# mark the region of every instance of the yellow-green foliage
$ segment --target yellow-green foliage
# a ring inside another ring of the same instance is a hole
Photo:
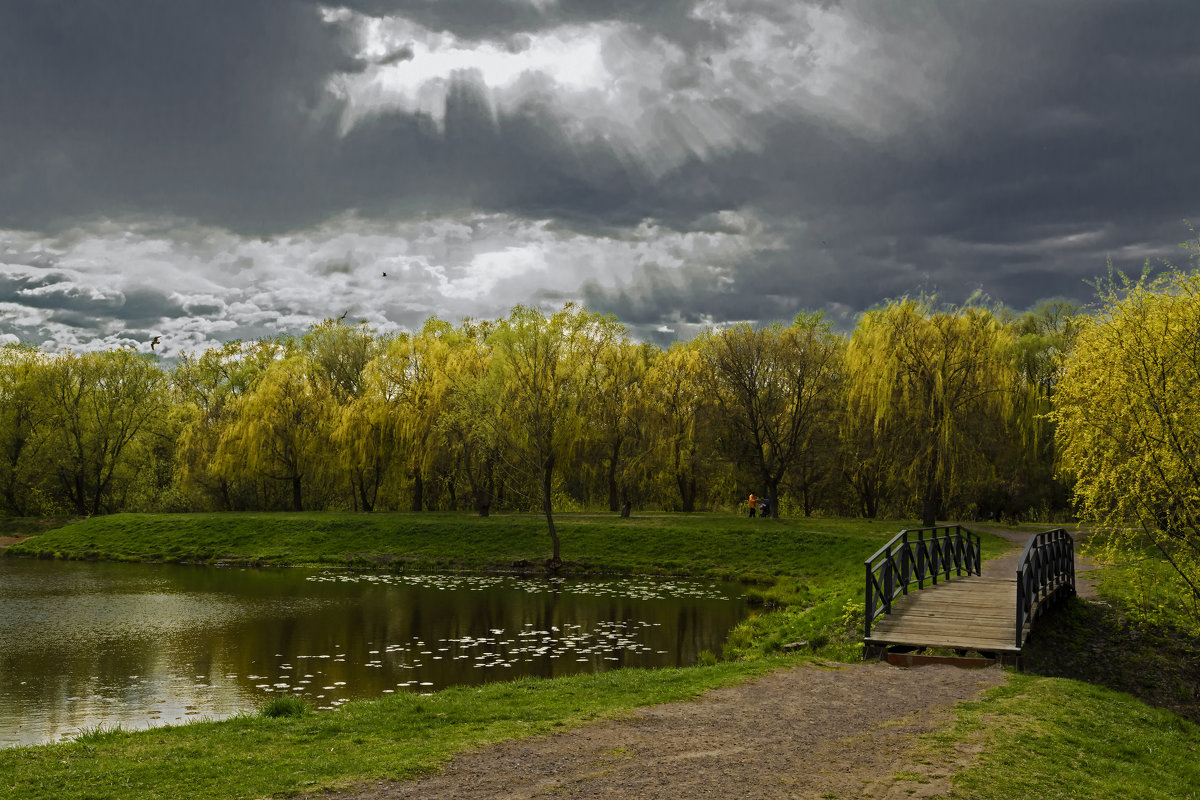
[[[713,329],[666,349],[633,341],[619,320],[569,304],[554,313],[518,306],[507,318],[454,325],[434,318],[414,333],[381,334],[366,325],[327,319],[300,335],[230,343],[182,356],[171,370],[149,353],[43,354],[30,347],[5,347],[0,362],[0,512],[15,514],[131,510],[507,510],[611,508],[741,510],[750,491],[771,496],[778,513],[908,514],[928,495],[930,474],[942,519],[982,507],[981,493],[1003,485],[1009,511],[1021,514],[1051,495],[1062,509],[1062,493],[1035,495],[1021,488],[1049,483],[1052,448],[1024,457],[1011,454],[1027,437],[1000,418],[1012,397],[1052,376],[1058,346],[1039,316],[1008,325],[983,309],[934,312],[928,301],[903,300],[867,314],[850,341],[816,314],[799,314],[791,324]],[[1047,395],[1020,408],[1027,419],[1044,410]],[[1005,348],[1019,334],[1019,355]]]
[[[1107,528],[1112,556],[1141,555],[1149,544],[1168,560],[1189,587],[1195,601],[1200,601],[1200,389],[1200,273],[1172,270],[1155,278],[1123,279],[1103,291],[1103,307],[1085,322],[1059,386],[1055,418],[1064,461],[1076,477],[1075,493],[1084,516]]]
[[[851,337],[847,357],[850,385],[849,396],[850,414],[860,428],[871,424],[876,432],[887,435],[893,475],[922,505],[925,524],[931,524],[959,484],[987,476],[988,444],[1002,440],[1021,386],[1013,364],[1014,332],[987,309],[968,304],[958,308],[938,311],[932,297],[895,300],[865,314]]]

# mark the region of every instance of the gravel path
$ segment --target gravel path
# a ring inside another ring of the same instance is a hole
[[[323,795],[348,800],[419,798],[537,798],[705,798],[928,797],[948,791],[948,777],[971,757],[966,749],[952,762],[938,763],[917,748],[916,736],[946,726],[953,705],[1003,681],[1002,670],[966,670],[942,665],[905,669],[875,664],[804,666],[781,670],[744,685],[712,691],[697,700],[651,707],[624,719],[589,724],[561,734],[487,747],[457,757],[442,771],[421,780],[370,785],[353,792]]]

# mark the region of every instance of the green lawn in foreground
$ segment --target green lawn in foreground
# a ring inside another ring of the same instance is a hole
[[[0,798],[26,800],[62,800],[69,798],[128,800],[175,798],[223,800],[260,797],[348,785],[367,779],[403,779],[434,769],[458,751],[470,746],[544,733],[599,717],[617,715],[636,707],[691,698],[708,689],[739,682],[796,660],[772,660],[685,669],[622,670],[550,680],[531,679],[444,690],[428,697],[402,693],[374,701],[350,703],[336,711],[270,719],[255,716],[144,731],[91,734],[74,743],[0,751]]]
[[[952,797],[968,800],[1005,800],[1016,797],[1034,797],[1049,800],[1147,800],[1200,797],[1200,728],[1174,714],[1147,706],[1131,696],[1081,682],[1012,673],[1005,684],[990,690],[981,701],[960,704],[956,727],[929,738],[951,753],[957,743],[973,741],[983,746],[977,761],[954,777]]]

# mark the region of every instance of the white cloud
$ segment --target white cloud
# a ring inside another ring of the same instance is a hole
[[[865,20],[843,5],[827,7],[769,0],[707,0],[694,9],[693,16],[719,33],[720,46],[703,45],[693,54],[662,37],[641,34],[630,24],[618,21],[558,27],[520,35],[514,39],[468,40],[431,30],[400,16],[371,17],[344,10],[326,12],[328,21],[348,27],[357,38],[360,58],[369,65],[363,71],[334,75],[328,87],[344,104],[343,131],[377,114],[391,111],[424,114],[440,129],[445,123],[447,95],[456,79],[476,85],[495,113],[519,107],[533,96],[553,104],[569,131],[580,139],[601,138],[623,151],[630,163],[658,177],[693,157],[704,159],[736,149],[760,150],[759,128],[748,115],[816,115],[861,137],[878,138],[901,132],[930,113],[943,97],[939,90],[953,50],[937,37],[936,20],[926,33],[888,31],[879,20]]]
[[[363,320],[383,331],[418,328],[430,315],[450,319],[505,316],[515,304],[535,302],[551,308],[568,299],[581,300],[586,286],[614,289],[624,286],[648,266],[675,275],[685,267],[728,273],[734,264],[760,250],[783,246],[750,212],[726,211],[710,218],[706,231],[677,232],[649,220],[620,235],[587,235],[504,214],[475,214],[399,222],[373,222],[346,215],[309,230],[274,238],[243,237],[227,231],[179,222],[93,223],[42,241],[20,231],[0,231],[0,247],[12,250],[0,267],[0,286],[14,286],[8,302],[0,302],[0,332],[38,341],[48,350],[101,348],[129,344],[148,351],[150,334],[163,337],[157,352],[169,357],[219,341],[257,338],[279,332],[300,332],[323,319],[347,314],[348,320]],[[73,315],[66,323],[59,316],[67,310]]]

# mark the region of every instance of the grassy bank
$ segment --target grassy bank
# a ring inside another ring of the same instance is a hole
[[[361,513],[288,513],[120,514],[77,521],[12,546],[8,555],[77,559],[390,567],[417,570],[512,570],[515,564],[536,568],[549,557],[549,542],[544,519],[538,515],[504,514],[484,518],[460,513]],[[764,520],[713,514],[661,514],[622,519],[610,514],[563,514],[557,518],[566,569],[577,572],[648,573],[771,578],[778,576],[817,577],[859,563],[904,524],[833,519]]]

